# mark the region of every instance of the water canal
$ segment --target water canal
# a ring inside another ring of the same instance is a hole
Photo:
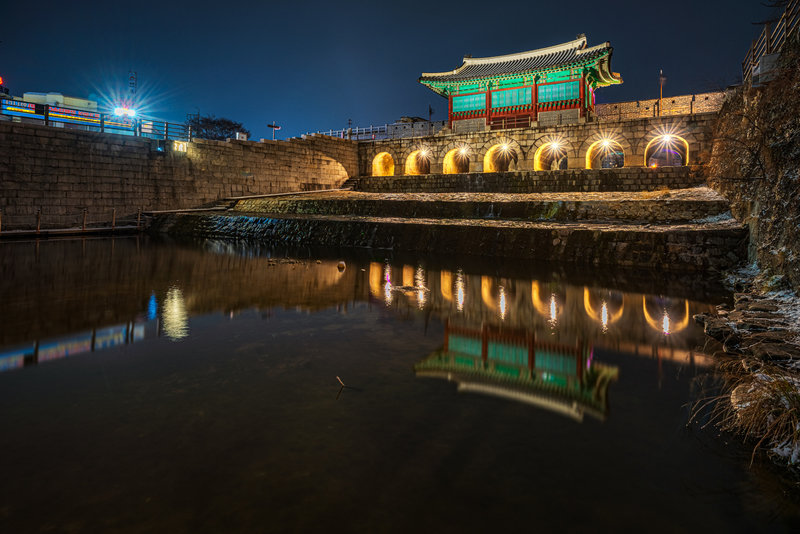
[[[489,263],[467,258],[406,257],[306,250],[287,251],[221,241],[177,244],[138,238],[4,243],[0,249],[3,303],[0,320],[0,532],[56,532],[489,531],[535,528],[547,531],[795,531],[800,524],[796,496],[771,465],[750,461],[749,450],[700,425],[687,425],[690,403],[701,396],[714,362],[701,351],[705,339],[690,317],[730,298],[722,287],[699,276],[568,270],[552,265]]]

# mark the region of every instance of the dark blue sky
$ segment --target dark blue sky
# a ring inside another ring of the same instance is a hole
[[[624,85],[598,90],[599,102],[655,98],[659,68],[668,76],[665,96],[718,89],[738,80],[741,60],[760,28],[750,23],[767,19],[775,13],[755,0],[591,1],[464,2],[407,1],[403,2],[199,2],[36,2],[29,7],[4,5],[0,30],[0,74],[14,95],[29,91],[54,91],[84,98],[93,93],[107,98],[127,88],[129,68],[138,72],[139,95],[148,96],[147,114],[182,123],[187,113],[215,114],[243,122],[256,139],[271,135],[265,125],[273,120],[282,125],[281,139],[311,130],[345,128],[350,117],[357,126],[392,122],[403,115],[427,116],[428,103],[435,109],[434,119],[446,118],[447,102],[416,82],[421,73],[458,68],[465,53],[480,57],[534,49],[571,40],[579,33],[586,33],[590,46],[609,40],[614,47],[612,68],[623,75]]]

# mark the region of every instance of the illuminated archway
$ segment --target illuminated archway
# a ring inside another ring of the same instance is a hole
[[[649,167],[680,166],[688,165],[689,157],[689,146],[686,140],[676,135],[669,134],[665,134],[653,138],[647,145],[645,149],[644,158],[645,165]]]
[[[372,164],[372,176],[393,176],[395,163],[391,155],[387,152],[381,152],[374,157]]]
[[[567,169],[568,161],[566,146],[562,143],[556,141],[552,141],[542,145],[537,150],[534,155],[534,170],[538,171],[557,170],[563,170]]]
[[[484,157],[483,168],[483,172],[506,172],[515,168],[518,160],[518,156],[516,150],[506,143],[493,145],[487,152]]]
[[[451,149],[445,156],[443,162],[443,174],[452,174],[465,173],[469,172],[469,153],[466,147]]]
[[[410,153],[405,162],[405,166],[404,175],[421,175],[430,173],[430,160],[428,151],[425,148],[420,150],[416,150]]]
[[[598,169],[619,168],[624,167],[625,158],[623,148],[618,142],[611,139],[601,139],[591,144],[586,153],[586,169]]]

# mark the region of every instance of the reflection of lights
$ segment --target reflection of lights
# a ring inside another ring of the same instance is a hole
[[[426,301],[426,295],[427,289],[425,285],[425,272],[422,266],[418,266],[415,275],[415,285],[417,288],[417,301],[419,309],[423,309],[425,305]]]
[[[392,303],[393,298],[392,291],[392,286],[390,282],[386,282],[384,286],[384,299],[386,306],[390,306]]]
[[[590,369],[593,362],[594,353],[593,350],[593,346],[590,350],[590,352],[589,356],[587,360],[586,367],[588,371]]]
[[[550,317],[549,321],[550,326],[554,328],[557,324],[557,305],[556,301],[555,294],[551,294],[550,305]]]
[[[602,330],[604,333],[608,331],[608,327],[609,319],[607,303],[603,300],[601,311],[601,318]]]
[[[148,302],[147,313],[147,320],[153,320],[157,318],[158,305],[155,293],[152,293]]]
[[[503,286],[499,286],[499,306],[500,316],[501,320],[504,320],[506,315],[506,298],[505,291]]]
[[[391,266],[387,263],[384,267],[384,299],[386,306],[390,306],[392,302],[393,298],[392,291],[393,288],[391,280]]]
[[[176,341],[188,336],[188,316],[186,311],[183,293],[180,288],[173,286],[168,290],[163,304],[162,317],[164,331],[169,338]]]
[[[464,280],[463,273],[459,270],[456,275],[456,281],[457,303],[457,311],[462,312],[464,308],[465,294],[465,285]]]
[[[664,308],[664,314],[660,322],[654,317],[650,315],[647,305],[647,297],[642,295],[642,308],[645,320],[652,329],[665,335],[673,335],[683,331],[688,327],[691,314],[688,300],[684,299],[684,306],[683,316],[680,320],[673,323],[668,314],[670,308],[675,314],[675,308],[667,302]]]

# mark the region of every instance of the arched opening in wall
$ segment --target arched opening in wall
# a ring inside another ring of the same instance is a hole
[[[686,140],[678,136],[670,134],[666,134],[654,138],[648,144],[645,150],[644,159],[646,166],[655,168],[658,167],[683,166],[687,165],[689,160],[689,146]]]
[[[538,171],[559,170],[566,170],[568,166],[567,148],[563,143],[556,141],[552,141],[541,146],[536,152],[534,156],[534,170]]]
[[[593,143],[586,152],[586,169],[600,169],[619,168],[624,167],[625,158],[622,146],[616,141],[609,139],[602,139]]]
[[[470,151],[465,147],[450,150],[444,157],[443,166],[443,174],[452,174],[465,173],[469,172],[469,165],[470,161],[468,155]]]
[[[492,146],[487,152],[484,158],[483,172],[505,172],[511,170],[515,170],[518,159],[517,152],[509,145],[505,143]]]
[[[381,152],[374,157],[372,164],[372,176],[394,176],[394,161],[391,155],[387,152]]]
[[[405,175],[421,175],[430,173],[430,157],[429,152],[425,149],[413,151],[406,159],[405,164]]]

